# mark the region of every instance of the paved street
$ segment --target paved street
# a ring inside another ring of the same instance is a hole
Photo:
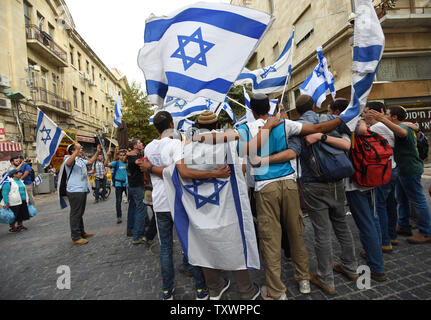
[[[8,225],[0,225],[0,299],[21,299],[72,300],[79,299],[92,300],[96,299],[105,300],[159,300],[161,296],[161,282],[158,253],[159,247],[157,242],[150,248],[144,245],[133,246],[125,233],[125,223],[116,225],[114,202],[114,197],[112,193],[107,202],[93,204],[93,198],[89,196],[87,202],[87,209],[84,219],[87,232],[96,233],[95,237],[89,239],[90,244],[80,247],[72,246],[70,238],[68,209],[59,211],[55,195],[37,196],[39,215],[27,223],[28,231],[14,235],[8,234]],[[372,289],[359,291],[355,284],[349,282],[339,275],[335,276],[337,295],[333,297],[327,296],[314,286],[310,295],[301,295],[293,278],[293,269],[291,264],[283,257],[283,279],[287,286],[288,299],[308,300],[339,299],[356,300],[379,299],[431,299],[431,244],[415,246],[407,243],[404,237],[400,237],[400,243],[391,254],[385,254],[385,264],[388,281],[384,283],[371,282]],[[175,300],[189,300],[195,298],[193,280],[177,272]],[[64,265],[71,268],[71,290],[57,290],[57,268]],[[307,217],[305,236],[310,257],[311,271],[315,270],[316,263],[313,246],[313,229]],[[348,219],[355,238],[358,257],[360,250],[358,231],[350,215]],[[182,258],[180,245],[177,240],[174,247],[175,255],[175,267],[179,266]],[[252,276],[259,285],[264,283],[263,271],[253,271]],[[231,300],[240,298],[232,287],[225,294],[224,299]],[[423,181],[427,191],[431,180],[431,168],[427,168]],[[339,245],[334,241],[336,255],[340,250]],[[123,204],[123,215],[126,216],[127,204]],[[363,259],[359,258],[360,265],[364,263]],[[231,278],[231,273],[225,275]]]

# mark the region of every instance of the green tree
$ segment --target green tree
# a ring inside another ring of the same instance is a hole
[[[127,126],[129,139],[132,138],[136,138],[142,141],[145,145],[149,143],[154,139],[158,137],[158,133],[155,127],[149,123],[149,119],[153,114],[150,104],[146,101],[146,97],[139,83],[134,81],[129,85],[128,83],[125,89],[122,89],[123,105],[123,119]]]
[[[243,89],[243,86],[232,86],[228,94],[229,97],[243,105],[245,105],[245,101]],[[229,105],[234,113],[237,120],[238,120],[245,116],[246,111],[243,107],[232,101],[228,100]],[[230,117],[223,109],[219,115],[219,119],[222,126],[228,125],[233,126],[234,124],[233,120]],[[246,86],[247,91],[251,96],[251,84]]]

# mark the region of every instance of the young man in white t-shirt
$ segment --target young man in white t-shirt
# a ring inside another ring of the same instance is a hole
[[[156,217],[160,243],[160,261],[162,277],[163,300],[173,300],[174,284],[173,243],[173,222],[162,176],[164,167],[169,166],[182,159],[182,141],[170,138],[174,125],[172,117],[167,111],[160,111],[154,118],[154,124],[160,134],[160,136],[147,145],[144,152],[145,156],[148,160],[141,165],[141,170],[150,174],[153,187],[152,195],[153,207]],[[191,271],[194,278],[197,296],[197,300],[207,300],[209,296],[202,270],[198,267],[192,267]]]

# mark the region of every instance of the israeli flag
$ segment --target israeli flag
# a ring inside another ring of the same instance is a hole
[[[163,172],[165,188],[172,216],[183,251],[189,263],[196,266],[225,270],[233,270],[260,269],[260,263],[256,237],[247,189],[241,163],[236,152],[236,141],[212,145],[193,142],[184,147],[184,160],[192,170],[214,170],[224,163],[228,164],[231,170],[231,176],[227,179],[216,179],[202,180],[182,179],[175,165],[166,168]],[[203,160],[209,160],[215,154],[219,155],[223,163],[217,164]],[[202,155],[211,155],[203,158]]]
[[[158,17],[150,16],[146,21],[144,41],[145,45],[140,51],[138,57],[138,64],[144,73],[149,102],[162,107],[165,96],[174,96],[190,102],[199,97],[206,97],[217,102],[222,103],[230,88],[259,44],[265,33],[274,21],[274,17],[263,12],[244,7],[236,6],[224,3],[210,3],[200,2],[183,8],[167,16]]]
[[[334,78],[328,67],[327,59],[323,55],[322,48],[321,46],[316,49],[319,63],[315,68],[312,73],[300,87],[301,94],[308,95],[312,97],[316,106],[320,108],[323,102],[325,101],[328,94],[332,95],[333,99],[335,99],[336,93],[334,83]]]
[[[41,176],[39,175],[35,178],[34,185],[37,186],[41,184],[43,180]]]
[[[8,183],[6,182],[10,182],[10,180],[8,174],[6,173],[2,178],[0,181],[0,189],[2,188],[3,184]]]
[[[218,117],[222,109],[223,110],[227,113],[234,123],[237,122],[236,116],[235,115],[230,105],[227,101],[227,98],[220,108],[218,108],[217,112],[216,110],[216,114]]]
[[[242,85],[248,83],[253,83],[252,93],[259,93],[268,94],[273,93],[282,92],[291,77],[292,69],[293,52],[294,30],[293,30],[292,34],[279,58],[271,66],[251,71],[246,68],[242,72],[235,83],[235,85]]]
[[[38,117],[36,131],[36,160],[41,164],[42,168],[46,168],[50,163],[52,158],[55,154],[59,145],[63,138],[66,133],[58,126],[38,108]]]
[[[115,106],[114,121],[114,127],[117,128],[120,126],[121,126],[123,113],[122,111],[121,92],[119,89],[118,95]]]
[[[178,98],[168,98],[166,101],[165,107],[157,109],[153,116],[151,116],[149,120],[150,124],[153,124],[154,116],[160,111],[165,111],[169,112],[174,119],[174,122],[179,122],[179,121],[201,113],[206,110],[209,110],[209,103],[215,104],[215,102],[205,98],[200,97],[189,103],[182,99]]]
[[[271,99],[270,102],[270,107],[269,116],[271,117],[273,116],[278,105],[278,100],[276,99]]]
[[[184,133],[185,132],[189,129],[193,127],[194,127],[195,124],[196,123],[188,119],[182,119],[184,120],[180,120],[178,124],[177,129]]]
[[[339,116],[348,126],[352,130],[354,130],[361,114],[365,107],[369,95],[371,91],[375,76],[384,51],[385,43],[385,37],[381,26],[371,0],[356,0],[356,14],[354,30],[353,71],[352,80],[351,99],[349,107]]]

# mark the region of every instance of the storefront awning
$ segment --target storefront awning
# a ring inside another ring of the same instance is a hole
[[[10,152],[23,151],[23,147],[22,143],[7,141],[0,141],[0,152]]]
[[[87,137],[81,136],[77,136],[78,143],[79,142],[90,143],[95,144],[96,142],[94,138],[95,137]]]

